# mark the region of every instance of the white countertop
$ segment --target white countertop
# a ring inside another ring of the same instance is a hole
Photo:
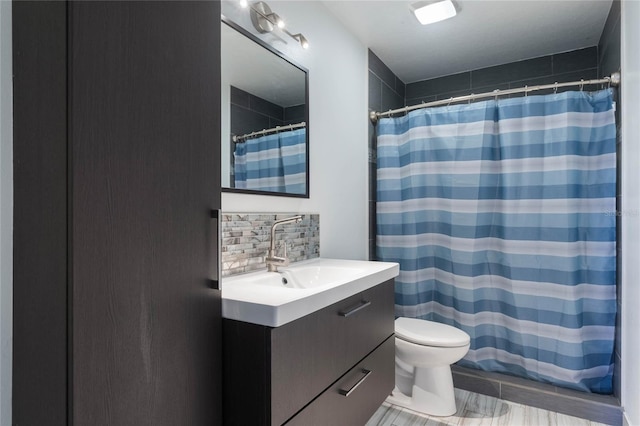
[[[324,268],[337,271],[345,270],[344,278],[327,275],[326,282],[315,283],[312,288],[288,288],[281,284],[283,275],[276,272],[261,271],[222,278],[222,314],[224,318],[273,327],[277,327],[316,311],[395,277],[400,273],[398,263],[317,258],[295,263],[286,268],[280,267],[281,271],[290,270],[295,273],[296,269]]]

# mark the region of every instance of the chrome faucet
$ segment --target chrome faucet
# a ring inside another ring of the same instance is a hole
[[[287,253],[286,242],[284,242],[284,253],[282,257],[276,256],[275,251],[275,231],[277,226],[282,224],[293,223],[298,223],[303,220],[301,215],[297,215],[292,217],[280,220],[275,221],[271,227],[270,242],[270,247],[267,254],[265,261],[269,272],[277,272],[278,266],[289,266],[289,260],[287,257]]]

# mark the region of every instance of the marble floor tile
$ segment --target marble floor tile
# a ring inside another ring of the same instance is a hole
[[[430,416],[386,403],[381,406],[367,423],[366,426],[516,426],[607,426],[600,423],[592,422],[587,420],[495,398],[455,388],[457,411],[453,416],[439,417]]]
[[[367,423],[368,426],[390,426],[393,420],[397,418],[401,411],[399,408],[396,408],[385,402],[378,408],[378,409]]]
[[[395,426],[431,426],[435,423],[429,423],[430,419],[425,416],[422,416],[414,412],[408,410],[402,409],[397,417],[393,420],[392,425]]]
[[[600,425],[600,423],[592,422],[588,420],[579,418],[559,413],[557,413],[557,426],[591,426]]]
[[[496,405],[493,417],[492,426],[505,426],[520,425],[525,426],[525,406],[520,404],[511,403],[501,400],[499,400]]]
[[[455,389],[456,397],[456,403],[459,411],[457,424],[460,426],[490,426],[493,420],[493,416],[498,399],[484,395],[466,391]]]

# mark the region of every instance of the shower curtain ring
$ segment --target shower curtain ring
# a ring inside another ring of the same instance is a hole
[[[499,92],[501,91],[498,89],[496,89],[493,91],[495,94],[494,100],[497,102],[498,100]]]
[[[524,89],[525,97],[529,96],[528,95],[528,85],[525,85],[525,91]]]
[[[555,82],[554,89],[554,94],[557,94],[558,86],[558,82]]]
[[[447,106],[451,106],[450,105],[453,100],[453,98],[452,96],[449,100],[449,103],[448,101]]]
[[[584,79],[581,79],[580,90],[581,91],[583,91],[584,85]]]

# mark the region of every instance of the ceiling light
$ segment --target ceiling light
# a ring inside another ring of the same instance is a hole
[[[248,0],[240,0],[239,3],[240,7],[243,8],[247,8],[248,6]]]
[[[457,12],[452,0],[427,0],[417,2],[410,5],[410,9],[412,10],[416,17],[422,25],[426,25],[447,19],[455,16]]]

